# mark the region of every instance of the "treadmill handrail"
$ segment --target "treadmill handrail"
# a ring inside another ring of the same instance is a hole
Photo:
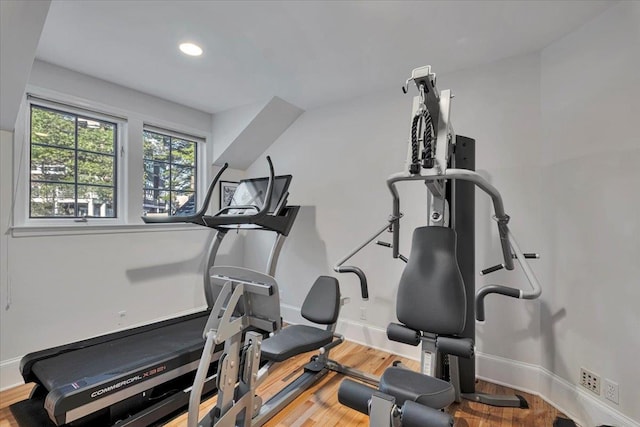
[[[220,214],[230,209],[224,208],[217,212],[215,215],[211,216],[204,215],[202,218],[205,226],[213,228],[223,225],[238,225],[254,223],[267,215],[268,215],[274,188],[275,174],[273,164],[269,155],[266,157],[269,167],[269,180],[265,200],[262,207],[256,214],[250,215],[222,215]]]
[[[228,163],[225,163],[216,175],[209,186],[203,203],[199,211],[192,215],[182,216],[166,216],[158,217],[142,216],[142,220],[146,223],[191,223],[205,226],[203,218],[208,208],[215,187],[223,173],[228,167]]]

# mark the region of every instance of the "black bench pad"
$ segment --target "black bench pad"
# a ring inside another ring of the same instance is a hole
[[[261,349],[263,358],[270,361],[279,362],[283,361],[291,357],[310,351],[316,350],[332,342],[333,338],[332,332],[322,329],[305,325],[292,325],[283,329],[272,337],[263,340]]]
[[[455,392],[453,386],[448,382],[400,367],[389,367],[383,374],[380,380],[379,388],[382,392],[390,395],[396,398],[396,404],[402,406],[406,400],[411,401],[436,409],[441,409],[446,407],[455,401]]]

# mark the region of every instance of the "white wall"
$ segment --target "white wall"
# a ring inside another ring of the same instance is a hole
[[[134,113],[161,121],[166,126],[172,124],[181,128],[191,129],[200,133],[198,136],[208,136],[212,130],[212,116],[208,113],[191,108],[106,81],[45,62],[36,59],[33,65],[28,86],[46,89],[90,101],[94,107],[103,105],[115,113],[121,112]]]
[[[385,184],[386,177],[404,168],[412,99],[396,89],[377,92],[370,96],[305,112],[266,152],[272,156],[277,172],[293,174],[290,203],[303,205],[300,217],[284,247],[278,272],[283,304],[298,308],[317,274],[334,274],[330,266],[384,223],[391,210],[391,198]],[[539,171],[536,167],[539,157],[539,56],[535,54],[507,60],[476,69],[439,77],[439,88],[454,88],[453,118],[457,133],[476,138],[478,147],[477,168],[502,190],[507,210],[513,217],[513,230],[527,249],[538,250],[541,244],[541,225],[538,217],[540,186]],[[352,297],[352,303],[343,310],[342,319],[358,330],[351,338],[365,339],[368,344],[385,345],[378,337],[390,321],[395,321],[395,298],[397,282],[404,264],[391,258],[389,250],[373,245],[352,260],[368,274],[371,298],[367,304],[360,301],[358,281],[353,275],[340,275],[344,295]],[[538,303],[490,298],[488,302],[488,322],[479,331],[479,347],[481,351],[530,363],[539,363],[539,353],[536,341],[539,331]],[[500,252],[489,200],[478,192],[477,269],[500,262]],[[402,252],[408,256],[411,230],[425,223],[425,194],[423,185],[414,185],[403,189]],[[245,262],[258,262],[257,253],[264,253],[270,241],[248,237],[245,246]],[[506,275],[496,277],[524,286],[517,273],[510,273],[511,279]],[[250,175],[264,169],[261,158],[247,171]],[[360,319],[360,306],[366,308],[368,319],[364,321]],[[406,347],[401,350],[416,355],[416,349]]]
[[[13,131],[21,99],[35,56],[37,47],[50,5],[50,0],[42,1],[0,1],[0,94],[0,129]]]
[[[457,133],[477,139],[477,169],[501,190],[512,229],[525,250],[541,252],[542,259],[531,262],[544,288],[541,300],[532,302],[489,297],[487,323],[478,327],[479,375],[540,394],[584,425],[608,424],[630,426],[640,425],[640,378],[635,359],[640,349],[639,312],[640,206],[638,194],[640,154],[637,120],[640,115],[640,3],[622,2],[568,36],[540,52],[438,77],[438,87],[454,89],[453,122]],[[265,153],[272,156],[278,173],[293,173],[290,203],[303,205],[300,217],[284,248],[278,273],[285,318],[300,321],[298,309],[316,274],[332,274],[331,265],[382,224],[390,211],[390,197],[383,182],[388,175],[401,169],[405,158],[411,100],[395,89],[305,112]],[[360,303],[356,278],[340,275],[343,291],[353,302],[344,308],[340,328],[349,338],[415,356],[414,349],[390,345],[380,331],[394,318],[395,291],[402,265],[392,260],[384,248],[371,247],[353,260],[368,273],[372,301]],[[477,269],[500,261],[500,253],[488,200],[477,191]],[[620,405],[615,405],[576,386],[581,365],[620,385]],[[408,253],[408,232],[423,222],[424,193],[419,189],[405,189],[402,252]],[[261,255],[271,240],[249,236],[245,243],[245,262],[263,265]],[[522,287],[528,286],[517,270],[477,279],[477,283],[506,283]],[[249,175],[263,167],[260,159],[247,170]],[[368,320],[360,320],[360,307],[366,307]]]
[[[117,329],[193,310],[204,305],[202,270],[204,261],[203,256],[214,233],[201,227],[153,231],[140,227],[117,232],[103,229],[81,234],[62,232],[51,235],[23,230],[18,234],[11,230],[13,134],[2,131],[1,137],[0,248],[1,281],[0,286],[0,389],[19,383],[18,364],[20,357],[29,352],[108,332]],[[29,85],[50,94],[62,93],[116,112],[123,111],[135,119],[187,129],[208,136],[212,129],[211,115],[49,64],[36,61]],[[242,256],[242,242],[229,239],[221,249],[219,261],[226,264]],[[132,166],[142,165],[142,146],[136,154],[129,153]],[[128,180],[142,183],[142,168],[133,168]],[[140,211],[130,206],[132,221],[136,220]],[[26,142],[19,138],[14,145],[20,147]],[[126,311],[124,318],[119,315],[120,311]]]
[[[640,349],[640,209],[640,132],[638,126],[640,112],[640,2],[621,2],[581,28],[542,51],[542,114],[544,155],[542,161],[545,212],[543,217],[552,269],[542,301],[542,366],[572,383],[576,381],[580,366],[619,383],[620,405],[608,404],[640,422],[640,370],[637,359]]]

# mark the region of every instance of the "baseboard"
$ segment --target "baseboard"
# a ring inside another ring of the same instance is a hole
[[[477,362],[477,377],[484,380],[503,385],[539,396],[547,402],[568,416],[582,427],[591,427],[601,425],[609,425],[623,427],[640,427],[640,423],[623,414],[586,390],[561,378],[543,367],[482,353],[478,353],[476,358]]]
[[[8,359],[0,362],[0,392],[24,383],[20,374],[19,365],[22,357],[15,357],[17,358]]]
[[[23,356],[19,356],[11,359],[0,361],[0,391],[1,391],[23,384],[24,382],[21,376],[19,367],[20,361]],[[114,330],[113,332],[117,332],[128,329],[162,321],[199,312],[205,309],[207,306],[203,306],[187,310],[171,315],[161,317],[148,322],[139,323]]]
[[[487,381],[537,395],[569,417],[582,427],[592,427],[604,424],[621,427],[640,427],[640,423],[631,419],[595,396],[540,366],[479,352],[476,355],[477,377]],[[349,320],[338,320],[337,331],[345,336],[348,340],[415,360],[420,360],[420,349],[387,340],[385,330]],[[289,323],[308,323],[301,317],[299,308],[282,304],[282,317]]]

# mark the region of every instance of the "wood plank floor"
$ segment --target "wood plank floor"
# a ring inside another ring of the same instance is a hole
[[[313,426],[368,426],[368,417],[337,403],[337,389],[343,377],[332,372],[304,393],[271,420],[266,426],[308,427]],[[564,416],[540,398],[526,393],[517,392],[526,398],[530,405],[529,409],[496,408],[466,401],[460,404],[454,404],[449,409],[456,419],[456,427],[505,427],[510,426],[537,427],[552,426],[556,416]],[[418,369],[419,363],[347,341],[332,351],[331,357],[339,362],[379,376],[395,360],[400,360],[412,369]],[[288,360],[275,368],[259,389],[258,394],[266,400],[299,374],[301,368],[314,353],[308,353]],[[9,409],[10,404],[27,398],[33,385],[27,384],[0,393],[0,427],[18,427]],[[515,390],[480,381],[477,390],[490,393],[512,394]],[[186,425],[186,413],[168,423],[165,427],[181,427]],[[201,404],[201,416],[215,404],[215,398]]]

